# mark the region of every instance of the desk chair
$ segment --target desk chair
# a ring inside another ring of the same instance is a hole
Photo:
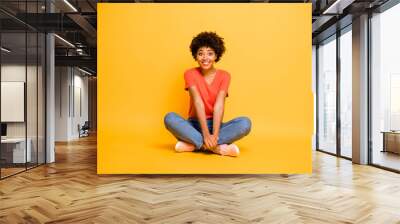
[[[85,121],[84,125],[80,127],[79,123],[78,126],[79,138],[82,137],[86,137],[90,134],[88,133],[90,128],[89,121]]]

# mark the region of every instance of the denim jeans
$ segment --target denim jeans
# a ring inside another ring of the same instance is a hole
[[[203,138],[200,123],[195,119],[190,119],[186,120],[176,113],[170,111],[164,118],[164,122],[166,127],[178,140],[190,143],[196,146],[197,150],[201,148],[203,144]],[[250,131],[251,127],[251,122],[249,118],[245,117],[238,117],[227,122],[221,124],[220,130],[219,134],[218,145],[225,144],[230,144],[242,138],[247,135]],[[207,126],[211,134],[213,131],[213,119],[207,119]]]

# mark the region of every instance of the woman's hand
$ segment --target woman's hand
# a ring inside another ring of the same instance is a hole
[[[209,134],[210,133],[205,133],[203,136],[204,144],[205,148],[210,150],[214,150],[217,147],[218,143],[218,136]]]

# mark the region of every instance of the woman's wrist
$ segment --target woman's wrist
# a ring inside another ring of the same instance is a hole
[[[211,135],[209,131],[207,129],[206,131],[202,131],[203,136],[210,136]]]
[[[213,131],[213,135],[218,136],[219,136],[219,130],[215,130],[217,131]]]

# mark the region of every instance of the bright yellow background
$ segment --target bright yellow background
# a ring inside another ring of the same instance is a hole
[[[311,4],[265,4],[261,3],[225,4],[166,4],[139,3],[133,4],[114,4],[100,3],[98,9],[98,174],[119,174],[216,173],[220,174],[311,173],[311,144],[313,125],[313,102],[311,87]],[[176,139],[164,128],[163,117],[168,112],[173,111],[187,117],[189,99],[188,92],[184,91],[183,71],[197,65],[190,54],[189,47],[192,38],[202,31],[215,31],[224,38],[227,50],[221,61],[216,64],[217,68],[225,69],[231,73],[230,94],[226,101],[224,121],[243,115],[250,117],[253,125],[250,135],[237,142],[241,150],[240,156],[236,158],[198,152],[192,153],[177,153],[173,150]]]

